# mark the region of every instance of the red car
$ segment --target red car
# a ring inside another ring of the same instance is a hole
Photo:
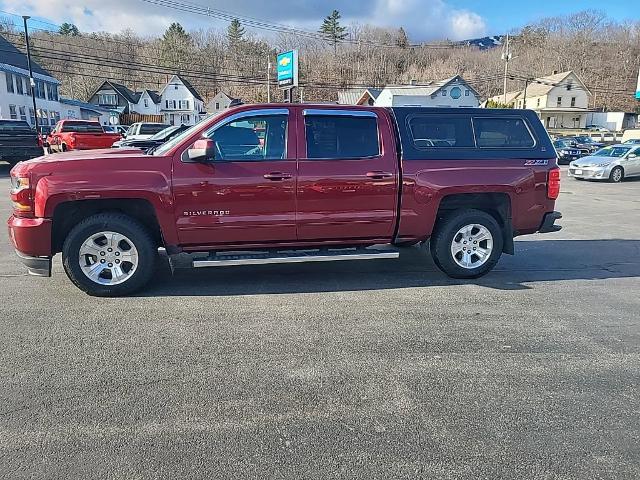
[[[72,152],[20,163],[11,170],[13,214],[8,221],[9,235],[20,258],[32,274],[50,276],[52,257],[61,251],[65,271],[74,284],[91,295],[108,296],[125,295],[143,287],[152,278],[160,246],[169,254],[192,253],[193,267],[218,267],[234,265],[398,258],[397,245],[429,243],[431,255],[440,269],[454,278],[473,278],[486,274],[496,265],[502,253],[514,254],[514,236],[558,231],[561,214],[553,209],[560,190],[560,175],[554,147],[534,111],[525,110],[408,108],[387,108],[334,105],[243,105],[199,123],[145,155],[141,150]],[[263,143],[256,132],[256,125],[264,129]]]
[[[102,126],[97,121],[75,120],[61,120],[56,125],[49,135],[47,136],[46,145],[50,152],[62,152],[74,150],[88,150],[106,148],[110,148],[112,144],[122,138],[120,134],[116,133],[105,132]]]

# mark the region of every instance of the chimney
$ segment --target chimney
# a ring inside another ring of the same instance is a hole
[[[410,85],[415,86],[417,85],[417,80],[415,79],[411,79],[410,81]]]

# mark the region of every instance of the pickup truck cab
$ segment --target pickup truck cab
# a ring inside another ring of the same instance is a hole
[[[149,138],[170,126],[166,124],[149,122],[139,122],[131,125],[126,132],[124,138],[128,140],[144,140]]]
[[[46,145],[50,153],[71,151],[72,150],[88,150],[106,148],[111,147],[113,143],[121,139],[121,134],[105,132],[102,126],[97,121],[77,120],[60,120],[47,137]]]
[[[562,216],[553,209],[560,190],[560,173],[553,144],[533,110],[398,108],[296,104],[271,104],[234,107],[191,127],[147,155],[137,150],[73,152],[23,162],[11,170],[13,214],[8,220],[9,234],[18,254],[32,274],[50,276],[52,256],[60,252],[67,276],[81,289],[94,296],[126,295],[144,286],[151,279],[160,246],[170,255],[192,252],[193,267],[220,267],[228,265],[395,258],[399,255],[395,245],[427,244],[437,266],[453,278],[475,278],[493,269],[502,253],[514,254],[514,236],[561,229],[553,223]]]
[[[26,121],[16,120],[0,119],[0,161],[5,161],[12,165],[24,160],[39,157],[43,154],[43,148],[39,142],[39,138],[37,134]]]

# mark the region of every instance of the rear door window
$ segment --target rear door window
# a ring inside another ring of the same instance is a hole
[[[476,143],[479,148],[504,148],[508,149],[531,148],[535,146],[535,141],[530,131],[523,118],[517,117],[474,117],[473,121]]]
[[[376,116],[364,116],[332,115],[329,113],[316,115],[305,115],[305,129],[308,159],[354,159],[374,157],[380,155],[380,148],[377,121]]]
[[[464,148],[475,147],[470,116],[454,115],[443,116],[439,115],[426,114],[424,115],[416,115],[409,117],[408,122],[409,129],[415,148],[422,150],[436,148]]]

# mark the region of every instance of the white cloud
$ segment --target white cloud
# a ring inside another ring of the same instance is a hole
[[[452,8],[445,0],[339,0],[328,6],[325,1],[301,0],[218,0],[214,3],[208,0],[189,0],[190,4],[198,2],[202,5],[281,24],[286,24],[315,31],[323,19],[333,8],[337,8],[342,14],[344,24],[357,23],[361,25],[369,23],[377,26],[395,28],[404,27],[413,41],[448,39],[459,40],[486,35],[486,25],[482,17],[471,11]],[[128,28],[141,35],[160,35],[172,21],[179,21],[188,29],[210,26],[226,27],[226,23],[202,16],[171,9],[137,0],[0,0],[0,8],[20,15],[27,14],[46,18],[56,23],[68,21],[76,24],[81,31],[102,31],[117,32]],[[256,31],[257,34],[268,35],[263,31]]]

